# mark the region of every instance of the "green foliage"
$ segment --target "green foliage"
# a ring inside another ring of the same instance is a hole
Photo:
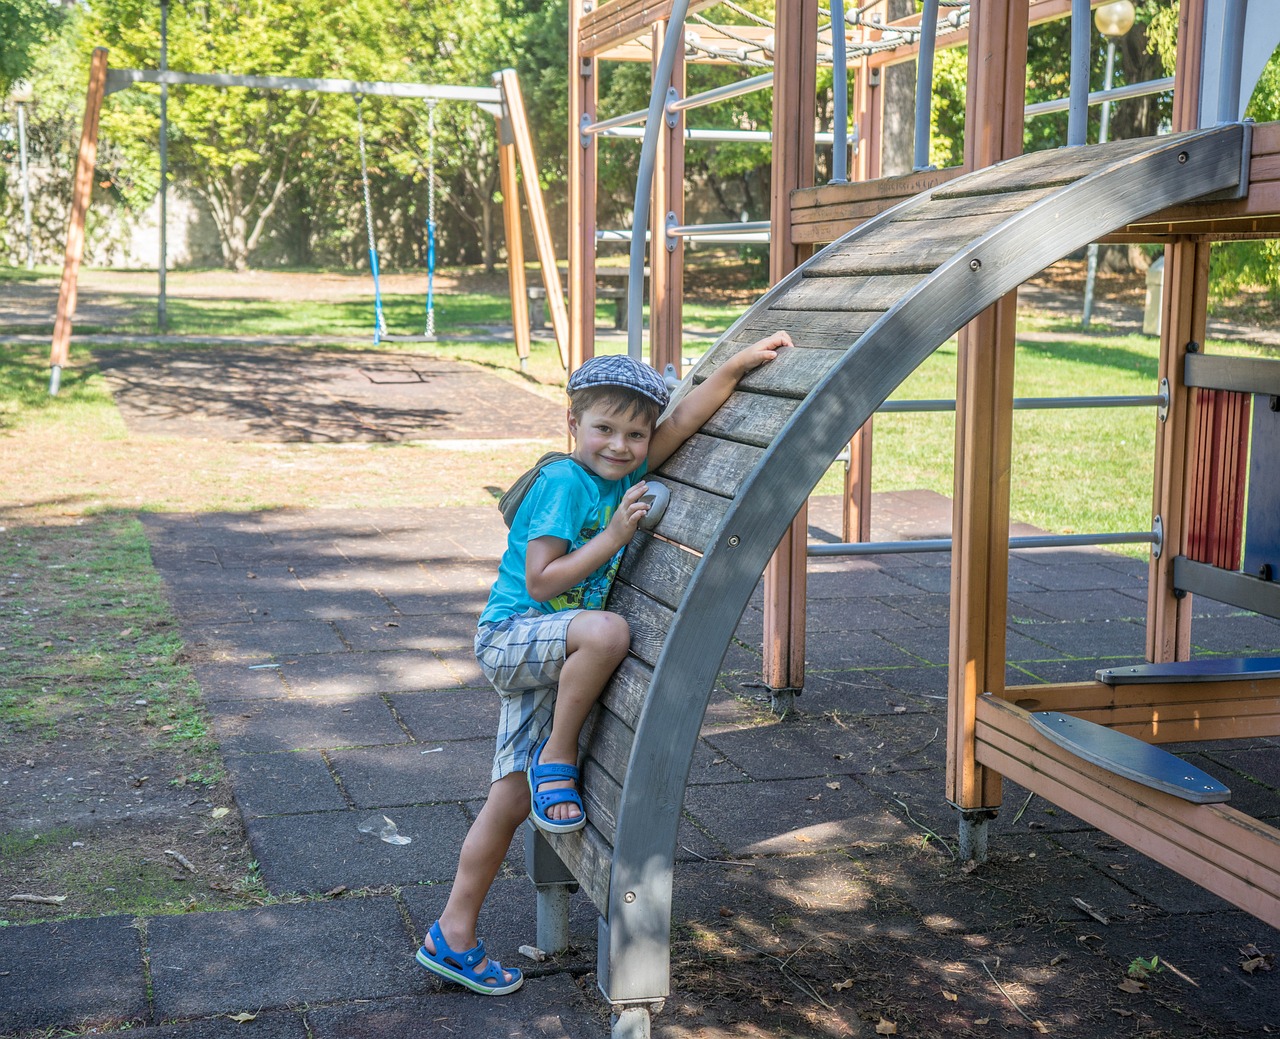
[[[26,78],[32,70],[41,48],[53,38],[64,17],[64,8],[50,4],[47,0],[5,0],[0,6],[0,94],[7,94],[14,82]]]

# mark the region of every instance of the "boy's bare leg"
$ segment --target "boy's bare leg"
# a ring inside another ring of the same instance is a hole
[[[441,930],[450,948],[457,952],[465,952],[477,944],[476,930],[480,909],[508,852],[517,828],[529,816],[530,802],[528,782],[524,771],[505,776],[492,785],[487,799],[463,842],[454,883],[445,907],[439,918]],[[428,935],[424,942],[429,951],[436,952]],[[483,961],[475,969],[479,973],[486,966]],[[504,971],[507,981],[513,980],[511,973]]]
[[[577,764],[578,740],[582,726],[611,676],[626,656],[630,642],[630,628],[625,618],[612,612],[591,610],[580,613],[570,623],[567,634],[567,653],[558,684],[551,731],[540,759],[542,763]],[[550,806],[545,813],[552,819],[569,822],[580,815],[576,805],[561,803]],[[572,786],[571,781],[547,781],[539,786],[540,791]]]

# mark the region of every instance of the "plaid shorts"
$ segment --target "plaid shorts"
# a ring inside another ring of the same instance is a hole
[[[583,610],[567,610],[548,614],[532,611],[479,627],[475,639],[475,653],[482,670],[500,696],[500,713],[491,781],[496,782],[510,773],[527,771],[534,748],[550,730],[555,697],[561,672],[567,655],[567,634],[570,623]]]

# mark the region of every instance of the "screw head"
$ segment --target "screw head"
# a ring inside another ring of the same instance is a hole
[[[740,538],[736,535],[731,535],[727,541],[729,547],[734,548],[738,547],[740,543]]]
[[[1178,154],[1177,158],[1178,164],[1186,164],[1189,160],[1189,154],[1184,151]]]
[[[629,891],[624,894],[624,902],[628,904],[634,903],[636,899],[636,896],[634,892]]]
[[[982,260],[975,258],[970,261],[969,266],[971,270],[976,272],[980,269],[982,265]]]

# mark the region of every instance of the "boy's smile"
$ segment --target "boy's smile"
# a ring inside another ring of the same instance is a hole
[[[569,431],[576,441],[572,456],[577,462],[603,479],[618,480],[635,471],[647,458],[652,434],[652,425],[644,416],[632,416],[627,410],[609,410],[598,406],[583,411],[580,417],[569,414]]]

